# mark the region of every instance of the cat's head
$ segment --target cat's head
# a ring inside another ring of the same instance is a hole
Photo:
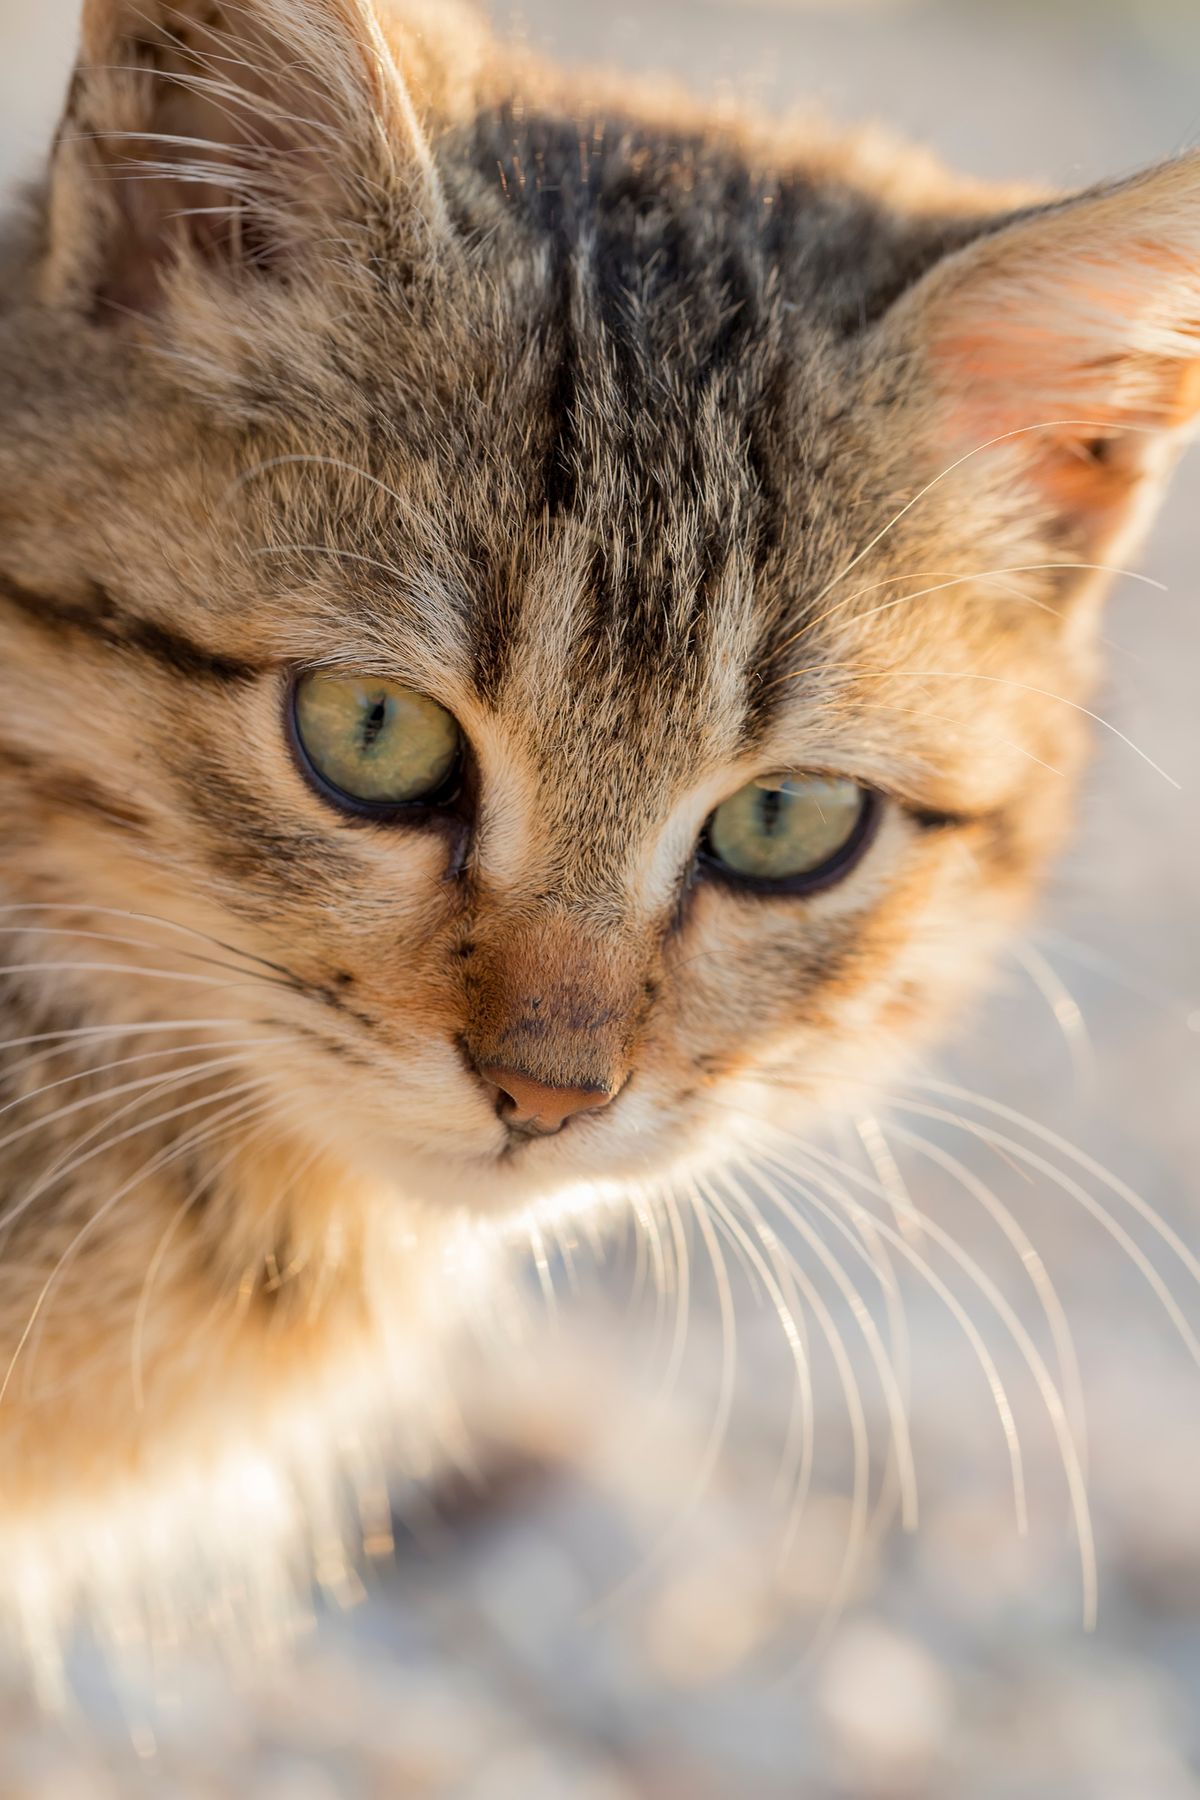
[[[11,257],[0,331],[0,798],[8,980],[32,1032],[171,1024],[178,1050],[234,1042],[221,1079],[261,1124],[425,1208],[505,1210],[574,1185],[636,1180],[755,1137],[761,1119],[856,1094],[943,1016],[975,976],[1056,844],[1081,749],[1099,587],[1134,539],[1200,398],[1200,163],[1193,157],[1080,199],[1019,209],[934,177],[924,162],[717,127],[646,104],[606,114],[539,71],[493,59],[463,18],[405,7],[384,27],[366,0],[262,0],[152,8],[89,0],[83,59],[32,230]],[[222,1283],[308,1231],[300,1177],[245,1222],[227,1210],[204,1267]],[[120,1211],[80,1254],[126,1260],[134,1293],[146,1266],[123,1245]],[[212,1208],[195,1208],[177,1241],[214,1231]],[[236,1122],[186,1160],[228,1154]],[[165,1201],[137,1241],[156,1242],[170,1219]]]

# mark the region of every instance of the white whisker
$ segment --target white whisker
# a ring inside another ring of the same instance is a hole
[[[65,1179],[79,1168],[155,1126],[170,1122],[195,1107],[206,1103],[213,1096],[202,1096],[182,1106],[141,1121],[122,1132],[95,1143],[94,1138],[113,1123],[113,1118],[125,1116],[145,1100],[152,1100],[198,1079],[205,1079],[216,1071],[206,1066],[198,1070],[165,1078],[160,1085],[143,1093],[76,1141],[48,1170],[43,1172],[29,1191],[0,1217],[0,1230],[6,1229],[56,1183]],[[224,1059],[224,1066],[237,1066],[244,1058]],[[260,1085],[269,1085],[269,1078],[262,1076],[255,1078]],[[79,1154],[83,1144],[92,1146]]]
[[[1087,1456],[1087,1430],[1083,1383],[1078,1357],[1064,1307],[1044,1262],[1011,1211],[973,1171],[936,1144],[896,1123],[891,1126],[898,1138],[949,1174],[992,1218],[1015,1251],[1042,1308],[1055,1350],[1065,1408],[1078,1449],[1081,1469],[1086,1476]]]
[[[979,582],[994,583],[1006,577],[1025,574],[1062,572],[1103,573],[1133,581],[1164,593],[1168,592],[1165,584],[1140,572],[1110,564],[1076,561],[1047,561],[1014,565],[988,570],[936,574],[916,571],[882,578],[859,588],[810,621],[779,646],[780,651],[799,641],[827,620],[868,594],[883,587],[912,580],[927,580],[933,584],[883,603],[855,616],[856,624],[913,601],[963,585]],[[1018,590],[1011,590],[1012,597],[1052,614],[1053,608]]]
[[[778,1242],[756,1206],[750,1211],[748,1196],[741,1208],[749,1223],[750,1233],[741,1225],[735,1213],[725,1206],[714,1184],[705,1184],[705,1192],[716,1214],[755,1266],[777,1314],[794,1368],[793,1396],[775,1492],[789,1495],[789,1528],[793,1536],[809,1496],[815,1456],[815,1407],[806,1336],[794,1278]]]
[[[905,1258],[949,1310],[964,1332],[976,1356],[996,1407],[1010,1462],[1015,1514],[1019,1534],[1025,1535],[1028,1519],[1023,1455],[1014,1415],[1004,1384],[991,1353],[970,1316],[923,1255],[882,1220],[874,1220],[875,1228],[891,1241],[906,1243]],[[843,1164],[841,1159],[821,1157],[810,1173],[819,1183],[821,1192],[815,1193],[806,1184],[797,1184],[798,1192],[845,1236],[847,1225],[832,1211],[821,1194],[826,1194],[844,1208],[852,1221],[863,1210],[834,1177],[832,1168],[841,1168],[850,1176],[853,1165]],[[762,1153],[772,1166],[796,1183],[796,1173],[784,1160]],[[874,1185],[859,1175],[857,1180],[874,1190]],[[804,1154],[808,1146],[792,1145]],[[828,1160],[830,1168],[820,1166]]]
[[[550,1321],[556,1329],[558,1324],[558,1302],[543,1235],[540,1227],[532,1222],[529,1228],[530,1250]]]
[[[888,1353],[871,1312],[843,1266],[808,1220],[794,1207],[775,1182],[756,1168],[756,1178],[767,1196],[800,1235],[830,1275],[846,1303],[867,1348],[885,1399],[894,1450],[898,1461],[903,1497],[903,1518],[906,1531],[916,1529],[918,1504],[915,1464],[908,1429],[906,1404]],[[845,1228],[844,1222],[829,1212],[830,1220],[845,1237],[855,1254],[865,1262],[877,1280],[881,1272],[864,1247]],[[788,1173],[780,1159],[771,1160],[775,1171]],[[747,1199],[740,1187],[735,1190],[745,1205]],[[795,1273],[795,1260],[785,1251]]]
[[[41,1044],[60,1043],[64,1049],[53,1054],[67,1054],[80,1041],[124,1036],[139,1037],[151,1034],[176,1033],[182,1029],[197,1030],[224,1029],[246,1026],[253,1023],[236,1017],[212,1018],[194,1018],[186,1017],[146,1022],[118,1023],[78,1027],[28,1034],[0,1041],[0,1052]],[[8,1075],[13,1071],[10,1064],[0,1075]]]
[[[818,1656],[841,1615],[861,1559],[869,1517],[870,1440],[860,1386],[844,1340],[818,1289],[792,1254],[764,1222],[764,1242],[774,1243],[813,1312],[833,1359],[846,1406],[852,1444],[852,1467],[850,1513],[846,1542],[830,1596],[820,1616],[803,1662],[806,1667]],[[760,1169],[756,1178],[769,1199],[795,1224],[811,1247],[816,1248],[817,1234],[789,1210],[788,1203]],[[800,1527],[801,1515],[795,1510],[785,1530],[782,1554],[786,1556]],[[723,1175],[728,1188],[741,1202],[744,1197],[726,1169]],[[827,1267],[836,1261],[822,1244],[818,1253]]]
[[[144,1339],[152,1291],[171,1245],[190,1212],[243,1150],[245,1142],[238,1142],[214,1165],[204,1170],[176,1208],[153,1253],[140,1289],[135,1311],[131,1342],[131,1381],[134,1411],[141,1414],[145,1406],[144,1363]],[[274,1100],[249,1100],[242,1111],[223,1123],[226,1128],[245,1125],[261,1115],[273,1118],[275,1114]]]
[[[0,1406],[4,1402],[17,1364],[41,1315],[52,1288],[67,1265],[95,1229],[128,1193],[190,1148],[185,1137],[173,1143],[112,1194],[90,1216],[61,1255],[41,1288],[0,1383]],[[179,1112],[191,1110],[200,1105],[211,1104],[236,1096],[255,1083],[248,1083],[216,1096],[210,1096],[190,1103]]]
[[[274,1038],[242,1037],[150,1050],[87,1067],[25,1091],[0,1106],[0,1117],[13,1110],[60,1088],[119,1069],[197,1053],[233,1049],[247,1051],[291,1042],[291,1038],[279,1036]],[[64,1051],[38,1053],[0,1071],[5,1080],[29,1067],[36,1066]],[[98,1101],[123,1090],[108,1088],[91,1098]],[[55,1112],[48,1124],[62,1115]]]
[[[732,1414],[737,1372],[737,1338],[736,1311],[728,1269],[717,1234],[706,1210],[704,1199],[694,1180],[689,1180],[686,1196],[711,1263],[717,1295],[721,1351],[720,1377],[714,1416],[703,1447],[697,1471],[687,1495],[668,1526],[658,1536],[634,1568],[604,1598],[588,1609],[587,1617],[591,1622],[612,1612],[649,1579],[669,1556],[674,1553],[707,1494],[725,1443]]]
[[[241,948],[202,930],[165,916],[137,909],[120,908],[88,902],[57,901],[53,902],[18,902],[0,905],[0,917],[17,913],[39,916],[46,913],[54,915],[76,912],[98,917],[109,917],[154,925],[175,935],[190,937],[265,968],[276,974],[290,976],[291,972],[284,965]],[[31,929],[41,930],[34,919]]]
[[[1002,1292],[979,1265],[938,1222],[922,1211],[917,1215],[925,1233],[956,1263],[1001,1319],[1038,1388],[1055,1436],[1067,1484],[1080,1560],[1083,1623],[1088,1630],[1095,1627],[1098,1579],[1094,1538],[1083,1470],[1063,1398],[1032,1338]],[[970,1340],[989,1381],[1005,1433],[1013,1469],[1019,1529],[1026,1517],[1021,1456],[1014,1415],[997,1369],[978,1332],[958,1300],[900,1234],[880,1218],[875,1225],[926,1281],[932,1282]],[[871,1180],[842,1160],[805,1142],[799,1146],[802,1154],[821,1165],[835,1167],[854,1184],[875,1191]]]
[[[1194,1361],[1200,1366],[1200,1341],[1159,1270],[1106,1206],[1054,1164],[1014,1138],[976,1120],[965,1119],[945,1109],[895,1095],[892,1102],[897,1110],[914,1113],[955,1127],[1001,1149],[1047,1179],[1081,1205],[1119,1245],[1153,1291]],[[921,1086],[967,1099],[1003,1117],[1009,1117],[1068,1156],[1130,1205],[1180,1260],[1194,1281],[1200,1282],[1200,1262],[1183,1241],[1140,1196],[1082,1152],[998,1102],[986,1102],[946,1083],[928,1080]]]
[[[1071,1060],[1077,1084],[1090,1089],[1094,1084],[1096,1069],[1094,1050],[1081,1009],[1066,985],[1046,957],[1030,941],[1017,938],[1009,944],[1009,952],[1025,971],[1038,993],[1045,1002],[1061,1033]]]
[[[672,1337],[668,1360],[656,1399],[658,1408],[664,1408],[675,1393],[685,1360],[691,1317],[691,1251],[681,1210],[673,1188],[669,1185],[662,1191],[672,1250],[671,1262],[674,1272],[675,1310]]]
[[[215,1057],[190,1065],[181,1071],[173,1071],[141,1077],[109,1087],[54,1108],[51,1112],[12,1130],[0,1138],[0,1150],[42,1131],[79,1112],[129,1093],[145,1098],[248,1060],[248,1053],[244,1050],[232,1055]],[[24,1210],[24,1205],[0,1215],[0,1231]],[[141,1101],[136,1100],[110,1117],[120,1118]],[[111,1118],[96,1128],[102,1130]]]
[[[819,604],[929,493],[959,469],[979,455],[1002,444],[1044,431],[1067,429],[1089,429],[1103,432],[1109,430],[1111,422],[1080,419],[1054,419],[1010,430],[985,440],[955,459],[924,484],[838,572],[815,597],[813,604]],[[1125,423],[1122,428],[1152,436],[1151,429]]]

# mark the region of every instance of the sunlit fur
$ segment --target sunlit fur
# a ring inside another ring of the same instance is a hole
[[[1067,204],[983,191],[880,138],[842,142],[708,118],[683,99],[579,84],[489,44],[478,22],[442,4],[374,12],[366,0],[255,0],[173,9],[88,0],[83,60],[46,184],[8,233],[0,316],[0,992],[5,1044],[0,1080],[0,1533],[29,1620],[58,1617],[48,1572],[95,1583],[109,1528],[145,1563],[208,1573],[297,1545],[297,1509],[337,1505],[328,1470],[361,1455],[381,1409],[402,1420],[410,1463],[437,1459],[441,1355],[511,1225],[519,1237],[540,1205],[614,1207],[625,1188],[772,1145],[896,1069],[971,990],[1058,843],[1088,732],[1096,600],[1111,565],[1125,561],[1200,396],[1200,164],[1193,158]],[[284,727],[290,674],[316,664],[409,682],[455,714],[472,749],[473,824],[375,826],[337,813],[303,778]],[[844,882],[803,899],[736,892],[695,864],[705,816],[756,774],[787,769],[848,775],[888,797],[878,838]],[[551,1082],[622,1090],[557,1136],[514,1144],[471,1064],[501,1061]]]

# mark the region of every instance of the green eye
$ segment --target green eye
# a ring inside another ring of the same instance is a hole
[[[295,733],[311,771],[338,797],[368,809],[445,800],[462,758],[462,735],[456,719],[439,704],[421,693],[388,680],[313,671],[301,677],[295,686],[293,701]]]
[[[810,891],[844,876],[866,847],[878,809],[873,796],[854,781],[841,777],[799,774],[771,774],[749,783],[716,809],[707,824],[706,845],[709,856],[724,872],[750,885],[782,887],[791,892]]]

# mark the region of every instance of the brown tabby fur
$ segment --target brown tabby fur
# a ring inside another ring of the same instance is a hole
[[[12,230],[0,295],[0,825],[2,847],[0,1199],[0,1520],[27,1611],[42,1606],[33,1544],[58,1542],[97,1515],[143,1548],[155,1498],[198,1480],[219,1529],[216,1486],[247,1452],[300,1486],[379,1405],[433,1415],[430,1360],[471,1300],[495,1228],[591,1183],[610,1193],[720,1154],[782,1108],[816,1116],[887,1071],[960,1003],[1061,838],[1093,680],[1098,566],[1124,561],[1200,397],[1200,159],[1065,203],[979,190],[891,143],[718,121],[662,93],[581,85],[500,48],[453,6],[310,0],[87,1],[83,55],[44,190]],[[321,664],[406,680],[453,711],[472,746],[475,827],[380,828],[332,812],[297,772],[282,721],[287,672]],[[745,895],[696,872],[693,851],[706,814],[752,776],[781,768],[846,773],[888,796],[878,840],[845,883],[803,900]],[[513,1146],[471,1064],[499,1059],[568,1085],[626,1086],[614,1104],[548,1139]]]

